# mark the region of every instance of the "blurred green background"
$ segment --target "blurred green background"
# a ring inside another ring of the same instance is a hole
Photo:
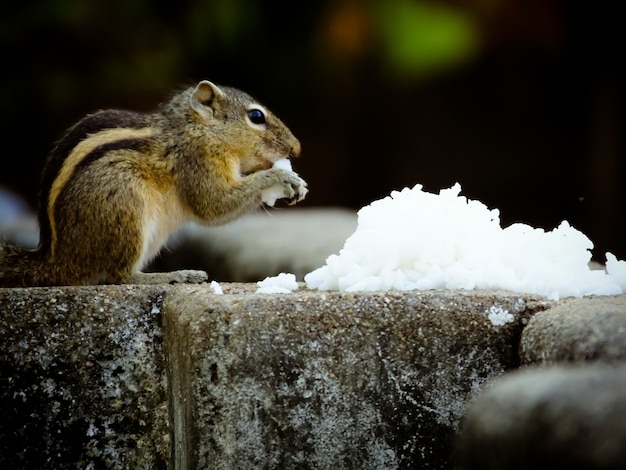
[[[500,209],[503,226],[517,221],[552,230],[563,218],[592,238],[598,260],[608,250],[626,259],[625,170],[623,159],[624,86],[621,22],[615,2],[588,3],[545,0],[348,0],[307,2],[246,0],[182,0],[175,2],[136,0],[38,0],[17,2],[4,1],[0,7],[2,152],[0,183],[35,204],[41,163],[64,130],[89,111],[112,107],[151,111],[175,89],[203,78],[244,89],[272,109],[303,143],[303,155],[293,166],[309,182],[310,192],[304,205],[360,207],[397,189],[420,183],[430,192],[461,182],[464,195]]]

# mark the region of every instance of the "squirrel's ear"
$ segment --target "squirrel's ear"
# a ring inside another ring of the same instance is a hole
[[[190,99],[192,108],[196,111],[202,114],[206,113],[208,109],[215,110],[217,105],[217,100],[224,95],[223,91],[218,86],[207,80],[200,81],[195,88]]]

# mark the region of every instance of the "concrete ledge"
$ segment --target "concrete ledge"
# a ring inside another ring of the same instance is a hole
[[[245,292],[217,297],[198,287],[182,287],[171,292],[164,304],[164,314],[176,324],[167,329],[177,337],[170,342],[183,345],[189,356],[172,368],[172,383],[180,390],[188,390],[188,397],[176,404],[175,420],[188,421],[179,428],[190,430],[184,445],[174,450],[192,453],[179,459],[196,468],[371,468],[439,468],[449,460],[450,444],[467,402],[489,379],[518,364],[517,349],[523,322],[533,311],[549,306],[542,300],[505,293],[432,291],[426,292],[344,294],[303,291],[289,295],[256,295]],[[487,317],[494,308],[510,312],[515,320],[503,326],[494,326]]]
[[[106,286],[88,288],[0,289],[0,468],[117,468],[154,469],[165,468],[171,453],[165,366],[160,312],[164,289],[133,286]]]
[[[449,466],[452,442],[468,402],[490,381],[519,364],[518,347],[525,322],[535,313],[555,305],[545,299],[505,292],[443,291],[346,294],[300,290],[288,295],[254,295],[255,285],[228,284],[222,297],[206,286],[113,286],[43,289],[0,289],[0,413],[0,463],[8,468],[174,468],[178,469],[229,468],[441,468]]]

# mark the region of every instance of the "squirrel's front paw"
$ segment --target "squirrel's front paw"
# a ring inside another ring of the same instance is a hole
[[[288,204],[292,205],[303,200],[308,192],[307,183],[298,175],[294,172],[290,174],[291,178],[283,183],[285,190],[285,194],[288,200]]]
[[[277,199],[286,198],[289,205],[292,205],[304,199],[304,198],[308,192],[307,183],[296,173],[289,170],[273,169],[269,171],[278,171],[279,173],[278,182],[272,186],[264,190],[262,194],[262,201],[272,207]]]

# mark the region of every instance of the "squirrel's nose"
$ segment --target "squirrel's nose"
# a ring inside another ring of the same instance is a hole
[[[290,158],[294,158],[299,156],[301,152],[301,146],[300,142],[296,139],[295,138],[292,144],[289,155]]]

